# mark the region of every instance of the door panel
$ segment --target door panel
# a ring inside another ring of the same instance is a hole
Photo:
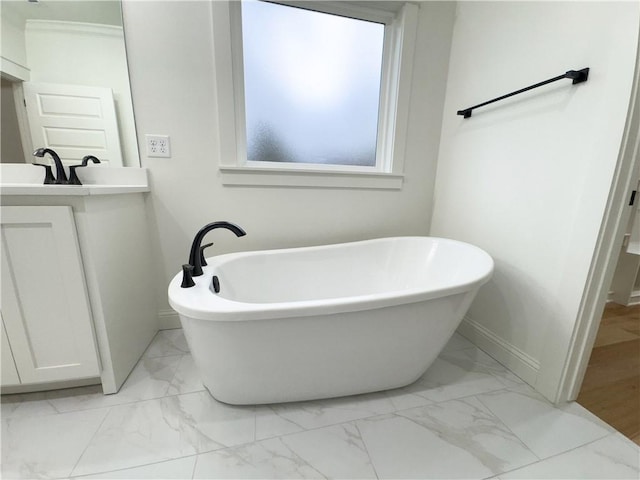
[[[65,164],[77,164],[85,155],[92,154],[108,165],[122,166],[123,162],[116,114],[112,91],[108,88],[71,85],[25,82],[23,85],[30,132],[34,150],[41,147],[51,148],[57,152]]]
[[[20,385],[20,379],[15,364],[4,326],[4,322],[3,320],[0,331],[1,349],[1,362],[0,385],[5,386]]]

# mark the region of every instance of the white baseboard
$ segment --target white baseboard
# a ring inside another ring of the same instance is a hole
[[[93,385],[100,385],[101,381],[100,377],[93,377],[91,378],[74,380],[51,382],[33,384],[6,386],[0,387],[0,394],[15,394],[35,392],[52,390],[72,388]]]
[[[181,328],[181,325],[178,314],[172,310],[160,310],[158,313],[158,326],[160,330],[170,329]]]
[[[456,331],[462,335],[514,373],[516,375],[526,382],[531,385],[535,385],[540,366],[538,361],[521,350],[498,336],[483,326],[469,318],[465,317]]]
[[[635,290],[631,292],[628,302],[625,306],[631,306],[635,305],[640,304],[640,290]],[[608,292],[606,303],[607,302],[608,303],[613,302],[614,291]]]

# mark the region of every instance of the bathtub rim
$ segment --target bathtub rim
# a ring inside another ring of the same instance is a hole
[[[194,319],[216,321],[236,321],[259,320],[333,314],[369,310],[428,300],[466,292],[478,288],[490,279],[496,265],[489,254],[477,246],[457,240],[439,237],[425,236],[395,236],[323,245],[264,250],[243,251],[218,255],[207,258],[208,266],[203,268],[203,275],[194,278],[196,285],[190,288],[181,288],[182,272],[177,273],[170,282],[168,289],[169,304],[178,314]],[[221,263],[249,255],[271,255],[281,253],[307,251],[393,240],[398,239],[428,239],[461,245],[464,248],[473,250],[489,264],[485,272],[464,283],[426,290],[422,288],[396,290],[380,293],[328,299],[265,303],[251,303],[235,301],[213,294],[210,287],[213,270]]]

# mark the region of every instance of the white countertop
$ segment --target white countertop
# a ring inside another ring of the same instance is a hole
[[[77,171],[83,185],[46,185],[42,184],[44,177],[44,170],[40,167],[27,164],[1,164],[0,169],[0,195],[33,195],[76,196],[103,195],[150,192],[147,169],[143,168],[123,167],[111,167],[89,166]]]
[[[59,195],[76,196],[101,195],[131,193],[146,192],[150,191],[149,186],[139,185],[83,185],[79,186],[67,185],[49,185],[27,184],[8,184],[2,183],[0,186],[0,195]]]

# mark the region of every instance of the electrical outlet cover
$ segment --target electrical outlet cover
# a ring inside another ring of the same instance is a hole
[[[171,157],[170,140],[169,136],[165,135],[156,135],[147,134],[145,135],[147,154],[148,157],[160,157],[169,158]]]

